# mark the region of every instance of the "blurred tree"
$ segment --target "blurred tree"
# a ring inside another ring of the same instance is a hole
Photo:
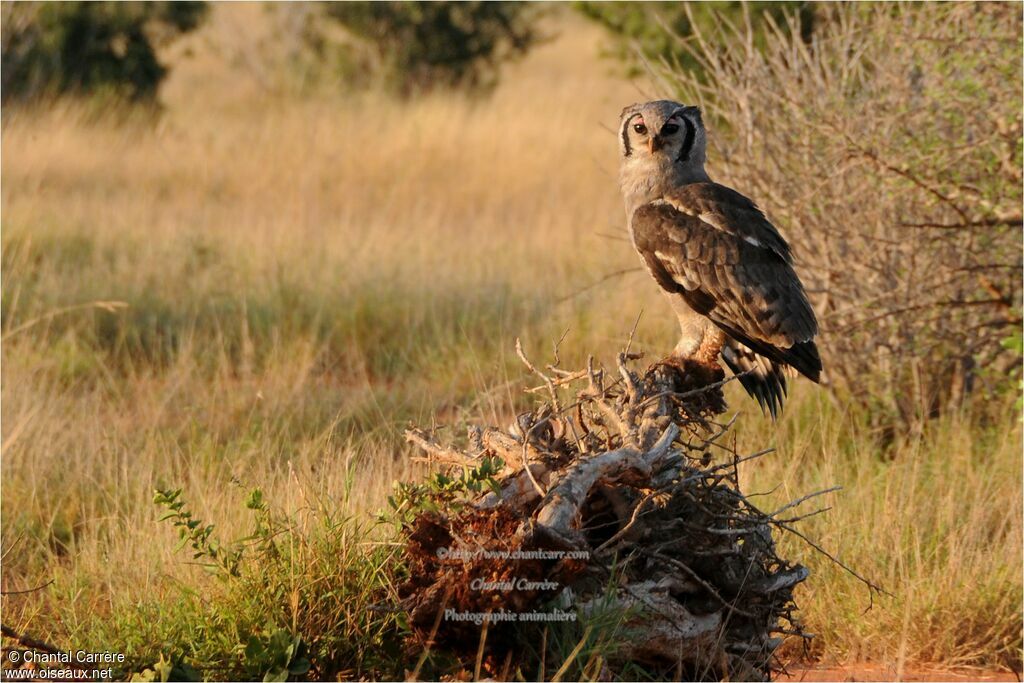
[[[780,1],[751,3],[744,8],[746,3],[735,0],[693,3],[633,2],[623,1],[603,2],[581,1],[573,4],[585,16],[607,29],[613,35],[613,43],[606,53],[625,62],[632,76],[640,72],[643,60],[659,63],[664,62],[695,72],[702,71],[700,63],[695,59],[691,51],[683,48],[680,42],[694,35],[696,29],[704,31],[715,28],[718,23],[724,21],[739,27],[749,21],[751,36],[756,47],[762,47],[767,35],[764,29],[766,20],[770,18],[780,25],[785,26],[785,13],[797,13],[800,19],[800,32],[805,42],[810,40],[814,25],[814,3],[805,1]]]
[[[331,3],[326,6],[327,15],[338,21],[357,44],[348,46],[347,81],[376,80],[405,96],[441,87],[458,87],[473,90],[486,90],[496,84],[500,62],[526,53],[539,39],[535,26],[541,9],[528,2],[443,2],[406,1],[402,2],[355,2]]]
[[[199,2],[4,2],[0,58],[2,77],[2,96],[4,101],[64,93],[89,94],[105,92],[133,100],[145,100],[153,97],[167,70],[157,59],[155,47],[197,27],[205,13],[206,3]]]

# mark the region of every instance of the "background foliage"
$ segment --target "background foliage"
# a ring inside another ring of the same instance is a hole
[[[297,3],[293,6],[272,9],[284,17],[274,39],[292,44],[292,79],[307,80],[312,76],[350,90],[376,85],[406,96],[440,88],[485,91],[496,85],[501,63],[525,54],[539,39],[537,21],[544,11],[536,5],[520,2],[404,2]],[[7,1],[3,6],[3,90],[5,100],[60,94],[113,94],[134,100],[153,99],[168,68],[157,59],[157,50],[179,35],[194,30],[207,14],[205,2],[69,2],[47,3]]]
[[[62,94],[84,94],[111,93],[134,100],[151,99],[168,70],[157,58],[156,46],[197,27],[206,11],[204,2],[13,2],[3,2],[2,61],[2,88],[4,100]]]
[[[348,67],[349,80],[374,79],[402,95],[420,93],[438,88],[489,89],[497,83],[499,66],[502,62],[525,53],[539,38],[534,22],[539,14],[538,6],[520,2],[431,2],[415,0],[397,3],[363,2],[328,3],[326,14],[340,23],[357,42],[346,47],[358,68]]]
[[[770,35],[767,24],[772,20],[780,24],[787,14],[799,16],[799,36],[808,43],[814,30],[815,3],[803,1],[771,1],[751,3],[730,0],[693,3],[637,2],[578,2],[574,5],[581,13],[607,30],[611,38],[606,54],[624,62],[629,73],[636,75],[643,71],[643,63],[663,64],[689,72],[702,73],[702,62],[685,45],[696,33],[712,30],[723,21],[739,25],[748,24],[755,47],[762,49]]]

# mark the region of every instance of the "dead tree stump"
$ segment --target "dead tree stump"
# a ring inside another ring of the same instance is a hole
[[[509,428],[470,428],[465,448],[445,447],[422,430],[410,429],[406,437],[425,451],[428,460],[451,467],[429,486],[407,487],[401,505],[411,514],[404,528],[410,578],[400,589],[417,647],[449,652],[478,676],[509,677],[510,640],[526,621],[584,620],[599,613],[619,615],[616,652],[602,663],[599,678],[615,678],[619,666],[627,662],[665,679],[769,679],[775,664],[773,654],[785,634],[806,637],[794,615],[793,588],[808,577],[808,569],[778,557],[772,531],[792,522],[778,516],[815,493],[772,513],[761,512],[739,489],[737,464],[770,452],[739,456],[723,442],[730,425],[715,421],[725,411],[720,382],[707,385],[682,368],[658,363],[639,373],[628,366],[637,357],[620,353],[612,376],[593,366],[572,373],[551,365],[540,372],[519,350],[523,361],[544,383],[530,391],[546,396],[535,411],[519,415]]]

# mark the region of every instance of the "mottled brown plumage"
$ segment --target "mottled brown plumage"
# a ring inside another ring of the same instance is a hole
[[[820,379],[821,362],[813,340],[818,331],[815,316],[793,266],[789,245],[753,202],[736,191],[710,181],[704,169],[705,137],[699,109],[663,100],[625,109],[620,133],[623,155],[621,181],[633,243],[654,279],[667,294],[679,318],[683,337],[672,354],[677,360],[713,364],[719,354],[752,396],[775,417],[786,391],[784,369],[789,366],[816,382]]]

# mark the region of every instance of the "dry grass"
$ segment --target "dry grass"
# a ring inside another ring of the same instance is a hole
[[[925,434],[906,435],[885,451],[853,409],[837,407],[813,389],[805,386],[771,439],[777,447],[777,457],[763,458],[746,471],[748,491],[773,491],[764,504],[769,510],[798,494],[838,484],[844,488],[820,504],[832,509],[801,524],[800,530],[894,595],[872,601],[864,585],[824,558],[809,551],[798,538],[786,538],[784,551],[809,561],[813,575],[801,600],[804,623],[820,636],[813,649],[816,655],[831,661],[876,661],[899,667],[918,662],[1019,668],[1021,620],[1021,490],[1020,471],[1021,429],[1015,408],[1003,405],[1003,426],[983,426],[978,418],[966,412],[932,424]],[[753,452],[766,440],[764,425],[748,419],[739,425],[741,450]]]
[[[249,518],[239,501],[256,485],[284,512],[331,508],[364,515],[379,508],[393,480],[416,474],[398,437],[406,421],[476,419],[502,424],[524,400],[511,340],[521,334],[535,358],[568,328],[562,351],[570,364],[588,353],[609,357],[644,309],[636,344],[655,354],[671,346],[674,330],[665,304],[643,274],[633,272],[571,297],[603,275],[638,265],[623,235],[613,129],[621,105],[644,96],[593,62],[598,36],[578,25],[510,71],[492,100],[477,102],[438,97],[401,104],[372,95],[284,100],[233,67],[235,54],[209,49],[232,26],[265,20],[251,5],[217,9],[216,22],[195,37],[165,93],[167,112],[157,121],[99,119],[74,103],[6,115],[3,136],[3,482],[4,590],[20,590],[54,580],[44,591],[4,597],[5,622],[62,643],[119,641],[138,650],[142,636],[96,618],[173,606],[187,584],[212,597],[218,590],[189,565],[151,503],[154,486],[183,486],[193,508],[229,538],[243,534]],[[750,475],[767,488],[782,480],[791,494],[823,482],[845,485],[835,512],[816,521],[814,533],[898,594],[864,615],[865,595],[825,565],[803,597],[809,629],[821,632],[823,653],[838,657],[995,665],[1019,654],[1021,543],[1020,422],[1008,406],[1000,425],[952,417],[883,457],[854,419],[810,387],[801,387],[776,435],[746,398],[732,397],[745,410],[743,444],[778,440],[780,456]],[[97,301],[124,301],[128,307],[113,313],[88,307],[46,317],[62,308]]]

